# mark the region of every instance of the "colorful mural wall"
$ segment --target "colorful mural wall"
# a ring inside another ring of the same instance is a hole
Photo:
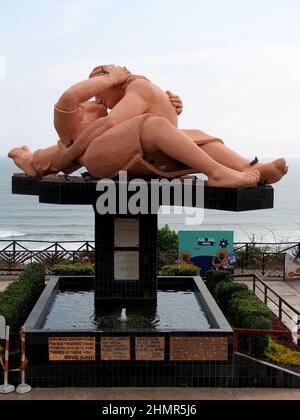
[[[234,232],[224,231],[181,231],[179,234],[179,250],[180,256],[179,263],[192,264],[200,267],[202,276],[206,275],[207,271],[214,270],[225,270],[234,273],[234,267],[236,263],[236,257],[234,251]]]

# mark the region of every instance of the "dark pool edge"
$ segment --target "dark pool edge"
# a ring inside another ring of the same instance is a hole
[[[213,334],[214,332],[218,333],[222,332],[231,334],[234,332],[214,299],[205,284],[201,277],[171,277],[159,276],[158,279],[159,283],[170,284],[174,285],[176,283],[187,284],[189,280],[191,286],[192,284],[197,299],[213,327],[208,329],[198,330],[202,333],[207,331]],[[67,332],[64,330],[44,330],[42,327],[43,322],[52,303],[61,281],[64,283],[68,283],[76,284],[84,282],[90,284],[94,277],[88,276],[79,277],[65,276],[55,276],[51,277],[44,290],[29,316],[24,326],[27,333],[36,332],[42,333],[43,332],[48,333],[52,331],[56,333],[62,332],[60,333]],[[182,329],[176,329],[165,329],[157,330],[157,333],[189,332],[198,333],[194,330]],[[77,331],[83,333],[88,332],[100,332],[95,329],[89,329],[87,330],[79,330]],[[142,330],[127,330],[132,333],[141,331]]]
[[[233,333],[233,330],[224,315],[220,308],[205,284],[202,278],[200,276],[194,277],[194,281],[199,291],[199,296],[201,300],[201,305],[205,311],[209,319],[216,329],[221,330],[228,333]]]
[[[41,295],[30,314],[25,323],[24,327],[26,332],[35,331],[40,328],[43,321],[52,303],[56,290],[58,289],[60,277],[51,277],[46,285],[44,290]]]

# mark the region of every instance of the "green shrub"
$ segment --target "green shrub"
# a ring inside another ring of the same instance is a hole
[[[26,270],[22,273],[17,281],[9,285],[7,289],[2,293],[0,295],[0,315],[4,316],[8,325],[10,326],[13,332],[18,332],[26,320],[42,291],[45,283],[45,267],[39,264],[32,264],[26,268]]]
[[[94,264],[85,264],[77,263],[75,264],[66,264],[54,266],[52,270],[54,275],[59,276],[91,276],[95,274],[95,268]]]
[[[200,268],[192,265],[170,265],[162,268],[161,273],[162,276],[179,276],[177,277],[184,276],[191,276],[195,277],[200,275]]]
[[[217,301],[220,307],[235,328],[245,329],[268,330],[272,330],[272,314],[268,307],[251,291],[250,291],[246,285],[235,282],[230,273],[223,271],[209,271],[206,276],[206,284],[209,289]],[[239,348],[244,352],[258,356],[263,355],[267,348],[269,340],[268,336],[261,336],[253,335],[240,335],[239,342]]]
[[[242,293],[239,293],[233,296],[228,305],[228,312],[230,316],[233,323],[241,328],[248,328],[246,320],[250,317],[265,317],[271,319],[271,312],[267,306],[252,292],[249,290]]]
[[[206,285],[212,294],[215,296],[215,290],[217,285],[222,282],[231,282],[233,281],[232,276],[229,272],[223,271],[210,271],[206,273]]]
[[[168,225],[165,226],[158,230],[158,252],[178,252],[179,244],[178,233],[170,229]]]
[[[235,327],[243,329],[266,330],[272,330],[272,314],[268,307],[252,292],[249,290],[238,294],[234,294],[228,304],[228,313]],[[269,340],[268,336],[258,335],[245,335],[240,337],[239,342],[239,348],[244,352],[258,356],[263,355],[267,348]]]
[[[159,270],[161,270],[164,266],[169,265],[173,265],[177,263],[178,259],[178,253],[170,252],[160,252],[159,255],[159,261],[158,259],[159,266]]]
[[[218,283],[216,287],[215,288],[215,297],[221,309],[226,313],[228,313],[229,305],[229,303],[231,299],[235,294],[242,293],[246,293],[250,290],[248,288],[245,284],[241,284],[233,281],[223,281],[219,283]]]
[[[263,355],[267,349],[269,344],[269,336],[259,335],[241,335],[239,339],[239,349],[245,352],[259,357]],[[272,329],[272,321],[270,317],[254,315],[246,318],[242,328],[246,329],[267,330],[267,331]]]
[[[265,355],[269,360],[273,362],[290,366],[293,366],[300,367],[300,353],[299,351],[295,351],[278,343],[271,339],[270,338],[268,347],[265,353]]]

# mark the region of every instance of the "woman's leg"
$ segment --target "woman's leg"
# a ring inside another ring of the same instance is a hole
[[[260,174],[258,171],[254,170],[247,172],[239,172],[224,166],[216,161],[194,143],[189,137],[185,135],[163,118],[153,117],[148,119],[143,123],[140,135],[142,146],[146,154],[150,154],[160,150],[173,159],[183,163],[192,169],[194,173],[201,172],[207,175],[209,185],[214,186],[230,187],[251,186],[255,185],[259,182]]]
[[[249,160],[241,156],[220,142],[212,142],[201,146],[201,149],[206,153],[212,158],[221,164],[232,169],[242,172],[250,172],[254,170],[258,170],[261,175],[261,181],[273,184],[281,180],[283,176],[287,175],[288,169],[287,164],[285,159],[279,159],[273,162],[265,164],[258,163],[252,166]]]

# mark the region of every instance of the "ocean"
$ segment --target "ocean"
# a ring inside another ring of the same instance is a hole
[[[37,197],[11,195],[11,177],[13,173],[20,172],[8,158],[0,157],[0,240],[41,241],[94,241],[94,217],[92,208],[88,206],[62,206],[39,204]],[[174,230],[214,230],[234,230],[236,242],[250,242],[253,238],[258,242],[300,242],[300,159],[289,159],[290,172],[280,183],[275,186],[275,209],[242,213],[225,212],[206,210],[203,224],[199,226],[185,226],[185,215],[159,215],[159,225],[163,226],[167,224]]]

